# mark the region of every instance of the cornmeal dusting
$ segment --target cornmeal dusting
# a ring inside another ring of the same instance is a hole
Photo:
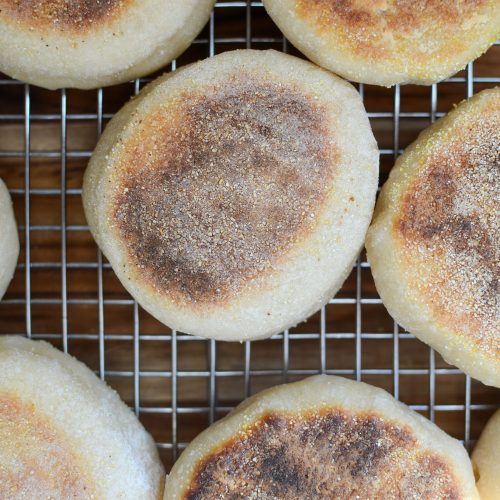
[[[59,498],[81,500],[98,498],[98,494],[82,463],[64,434],[55,428],[49,417],[40,413],[33,404],[24,402],[11,393],[0,393],[0,498],[5,499]]]
[[[61,30],[81,30],[86,29],[96,24],[110,20],[115,14],[121,10],[124,4],[131,3],[131,0],[16,0],[0,0],[0,18],[3,14],[8,18],[14,19],[25,23],[32,27],[40,25]]]
[[[457,486],[458,481],[446,460],[437,453],[421,447],[411,430],[370,413],[356,414],[344,410],[330,409],[319,413],[300,415],[269,413],[239,433],[231,440],[221,445],[220,449],[200,462],[183,497],[187,500],[252,498],[261,500],[282,499],[293,500],[339,498],[419,498],[457,499],[462,497]]]
[[[409,265],[410,285],[425,297],[440,323],[474,344],[495,359],[500,360],[500,172],[500,110],[498,104],[495,109],[483,110],[477,118],[455,132],[454,138],[437,147],[429,158],[405,197],[403,215],[396,223],[396,227],[403,238],[405,256]]]
[[[236,292],[247,282],[272,269],[274,263],[314,226],[322,208],[322,202],[331,187],[335,172],[336,152],[326,112],[315,100],[289,85],[268,82],[262,83],[249,76],[239,76],[218,88],[204,89],[204,94],[185,95],[145,118],[124,147],[111,219],[139,272],[161,293],[167,293],[181,302],[220,302]]]

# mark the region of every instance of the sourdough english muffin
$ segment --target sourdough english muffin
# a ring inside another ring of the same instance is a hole
[[[476,484],[482,500],[498,500],[500,497],[500,410],[498,410],[491,418],[482,432],[479,440],[474,449],[472,456],[472,460],[474,471],[476,478]]]
[[[431,84],[450,76],[483,53],[500,36],[500,2],[496,0],[456,0],[448,2],[441,0],[263,0],[266,10],[290,41],[312,61],[350,80],[372,84],[389,86],[399,83]]]
[[[499,301],[500,257],[500,88],[483,91],[460,105],[421,134],[398,160],[381,192],[366,243],[368,258],[379,294],[391,314],[402,326],[433,347],[448,361],[486,384],[500,387],[500,305]]]
[[[469,500],[478,498],[471,466],[467,453],[460,443],[447,435],[432,423],[395,400],[385,391],[365,384],[337,377],[323,375],[266,390],[245,401],[227,416],[200,434],[182,454],[167,477],[164,500],[221,498],[244,498],[297,500],[319,498],[449,498]]]
[[[12,201],[10,195],[6,186],[0,178],[0,299],[3,297],[14,274],[19,254],[19,243],[17,227],[12,206]]]
[[[0,499],[60,498],[103,499],[158,499],[163,495],[164,473],[153,440],[118,396],[81,363],[44,342],[37,342],[18,337],[0,336]]]
[[[91,231],[122,283],[147,311],[173,329],[222,340],[241,340],[267,337],[301,321],[325,304],[343,283],[361,247],[373,208],[378,172],[378,152],[361,99],[352,86],[312,64],[278,52],[245,50],[225,53],[158,79],[122,110],[107,127],[85,173],[83,196],[85,211]]]
[[[0,71],[18,79],[51,89],[66,87],[92,88],[120,83],[152,72],[171,61],[186,49],[205,24],[216,0],[0,0]]]

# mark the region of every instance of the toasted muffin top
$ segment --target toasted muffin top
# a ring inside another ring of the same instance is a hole
[[[319,65],[352,81],[388,86],[401,83],[431,84],[443,80],[465,67],[467,63],[481,55],[500,35],[500,4],[495,0],[456,0],[449,2],[438,0],[263,0],[266,10],[294,46]]]
[[[400,244],[410,279],[410,285],[429,305],[436,321],[494,359],[500,359],[500,304],[498,299],[500,291],[500,92],[495,91],[480,108],[469,112],[444,132],[451,131],[446,139],[435,137],[426,147],[432,152],[423,159],[423,164],[402,198],[401,212],[394,222],[393,231]]]
[[[461,444],[447,435],[431,422],[397,401],[385,391],[369,385],[340,377],[319,375],[296,382],[273,387],[252,396],[197,437],[180,456],[166,480],[165,500],[217,498],[301,499],[330,498],[425,498],[466,499],[478,498],[469,457]]]
[[[456,499],[461,497],[457,480],[446,458],[433,451],[422,449],[417,438],[410,428],[385,419],[373,412],[356,413],[340,407],[308,413],[291,413],[269,412],[247,425],[236,435],[199,463],[183,498],[191,500],[210,498],[285,498],[289,499],[322,498],[437,498]]]
[[[70,1],[64,0],[0,0],[0,18],[8,22],[16,22],[27,27],[31,30],[43,31],[48,30],[62,32],[86,32],[106,25],[115,20],[126,8],[135,3],[135,0],[74,0]]]
[[[0,448],[0,499],[44,499],[159,498],[163,493],[164,470],[153,441],[127,406],[121,401],[116,393],[97,378],[91,370],[72,357],[59,351],[46,342],[29,340],[20,336],[0,335]]]
[[[467,49],[469,36],[491,21],[490,17],[494,12],[496,0],[460,0],[449,2],[438,0],[297,0],[294,7],[296,15],[314,29],[318,35],[325,38],[347,52],[366,60],[385,62],[392,69],[402,70],[408,65],[413,66],[412,72],[421,73],[425,77],[426,65],[434,65],[442,63]]]

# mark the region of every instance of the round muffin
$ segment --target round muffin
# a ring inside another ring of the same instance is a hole
[[[169,62],[184,51],[204,26],[216,0],[22,0],[0,0],[0,71],[20,80],[51,89],[70,87],[85,89],[116,84],[153,72]]]
[[[19,243],[17,227],[12,206],[12,201],[10,195],[6,186],[0,178],[0,299],[3,297],[14,274],[19,254]]]
[[[422,133],[398,160],[381,192],[366,242],[368,257],[377,289],[390,314],[406,329],[437,350],[445,360],[486,384],[500,387],[500,305],[499,301],[500,265],[500,102],[500,88],[483,91],[462,104]]]
[[[500,497],[500,409],[491,418],[484,429],[477,444],[476,445],[472,455],[472,462],[476,479],[476,483],[480,496],[482,500],[498,500]]]
[[[500,36],[500,2],[496,0],[458,0],[450,2],[437,0],[263,0],[266,10],[293,45],[314,62],[352,81],[388,86],[401,83],[432,84],[452,75],[481,54]]]
[[[89,227],[122,283],[147,311],[173,329],[221,340],[242,340],[268,337],[307,318],[329,300],[345,280],[362,245],[373,209],[378,173],[378,151],[360,97],[351,85],[308,62],[278,52],[242,50],[222,54],[158,79],[121,110],[106,129],[92,157],[84,178],[83,199]]]
[[[158,499],[163,495],[164,473],[154,442],[131,411],[108,386],[97,378],[86,366],[44,342],[35,342],[20,337],[0,336],[0,498],[10,499],[43,498]]]
[[[227,416],[200,434],[182,454],[167,477],[164,500],[220,498],[275,498],[295,500],[319,498],[451,498],[472,500],[478,498],[471,466],[467,453],[460,443],[447,435],[431,422],[395,400],[384,390],[343,378],[323,375],[266,390],[245,401]]]

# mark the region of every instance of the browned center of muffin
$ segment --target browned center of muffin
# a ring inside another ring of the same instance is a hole
[[[460,498],[457,481],[445,459],[437,454],[421,449],[411,430],[386,421],[372,413],[355,414],[342,409],[330,409],[317,413],[294,415],[269,413],[242,431],[199,464],[183,497],[190,500],[213,498],[257,498],[293,500],[335,498]]]
[[[159,291],[174,296],[181,301],[210,303],[226,299],[248,282],[269,271],[277,259],[314,228],[334,175],[337,155],[331,136],[329,119],[324,108],[312,98],[290,85],[258,81],[251,77],[238,76],[221,86],[185,95],[153,112],[137,126],[137,130],[125,145],[118,177],[112,219],[139,273]]]
[[[412,273],[412,285],[429,298],[429,304],[440,321],[479,345],[494,356],[500,356],[500,346],[497,333],[500,326],[500,304],[498,299],[500,292],[500,182],[500,110],[496,104],[496,109],[486,109],[465,128],[428,158],[425,166],[404,197],[402,214],[396,222],[394,229],[402,242],[402,249],[410,265],[418,269],[418,273]]]
[[[32,28],[51,28],[63,31],[84,31],[112,20],[122,9],[131,4],[135,0],[16,0],[0,0],[0,17],[17,21],[27,25]]]
[[[98,497],[95,487],[86,475],[85,468],[62,432],[55,428],[49,416],[43,415],[33,404],[24,402],[12,394],[0,393],[0,499],[18,498],[20,490],[28,498],[57,498],[86,499]]]

